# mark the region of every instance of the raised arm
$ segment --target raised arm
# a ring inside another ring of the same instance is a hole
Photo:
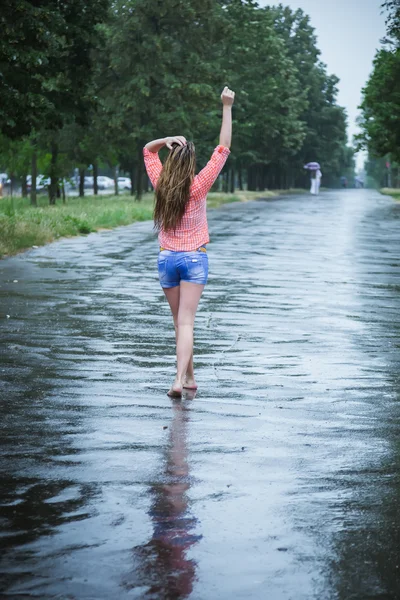
[[[235,95],[233,91],[225,87],[221,95],[221,99],[223,104],[223,112],[219,146],[214,151],[210,160],[200,173],[195,177],[195,184],[197,188],[201,193],[200,196],[203,196],[208,193],[221,171],[230,153],[229,149],[231,144],[232,130],[232,107]]]
[[[227,87],[225,87],[221,95],[221,98],[223,106],[222,122],[220,136],[220,145],[230,149],[232,137],[232,106],[234,102],[235,93]]]

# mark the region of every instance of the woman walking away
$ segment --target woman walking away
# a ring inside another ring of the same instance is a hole
[[[225,87],[221,96],[223,112],[219,146],[216,147],[209,162],[199,174],[195,175],[196,158],[194,144],[188,141],[182,136],[168,137],[149,142],[144,149],[144,157],[146,169],[155,191],[156,197],[154,216],[155,227],[159,234],[160,251],[158,258],[158,267],[160,282],[169,304],[175,325],[177,366],[176,377],[168,395],[172,397],[181,397],[183,389],[197,389],[194,373],[193,360],[193,328],[197,308],[208,277],[208,258],[205,246],[209,241],[206,211],[206,202],[207,194],[221,171],[230,152],[232,129],[232,107],[234,100],[234,92]],[[169,149],[169,154],[163,166],[158,156],[158,151],[165,146]]]

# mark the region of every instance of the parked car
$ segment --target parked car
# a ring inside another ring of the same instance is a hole
[[[36,190],[38,191],[42,191],[46,189],[50,183],[50,178],[43,176],[45,175],[39,174],[36,179]],[[31,175],[27,175],[27,190],[30,191],[32,186],[32,179]]]
[[[131,179],[128,177],[118,177],[118,185],[120,189],[124,189],[129,190],[131,189]]]
[[[98,190],[103,190],[114,187],[114,180],[109,177],[105,176],[98,176],[97,179]],[[84,181],[84,185],[85,189],[93,189],[94,185],[94,177],[92,176],[85,176]]]
[[[84,188],[87,189],[92,189],[94,184],[94,180],[93,176],[85,176],[84,179]]]
[[[97,179],[98,187],[101,191],[102,190],[109,188],[114,187],[114,181],[112,178],[105,176],[98,176]]]

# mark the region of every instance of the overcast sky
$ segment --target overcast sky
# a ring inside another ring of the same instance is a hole
[[[372,63],[376,50],[380,45],[380,39],[385,35],[385,17],[381,12],[382,0],[281,0],[283,5],[287,5],[294,9],[302,8],[310,17],[318,39],[318,46],[321,51],[321,59],[327,66],[328,72],[336,74],[340,78],[338,102],[347,109],[349,124],[349,141],[351,142],[356,129],[355,119],[358,113],[357,108],[361,100],[361,91],[367,80],[372,69]],[[261,6],[278,4],[279,0],[274,1],[258,0]]]

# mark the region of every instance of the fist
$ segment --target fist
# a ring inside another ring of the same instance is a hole
[[[221,96],[222,104],[228,106],[232,106],[234,102],[235,94],[235,93],[226,86],[225,87],[222,92]]]

